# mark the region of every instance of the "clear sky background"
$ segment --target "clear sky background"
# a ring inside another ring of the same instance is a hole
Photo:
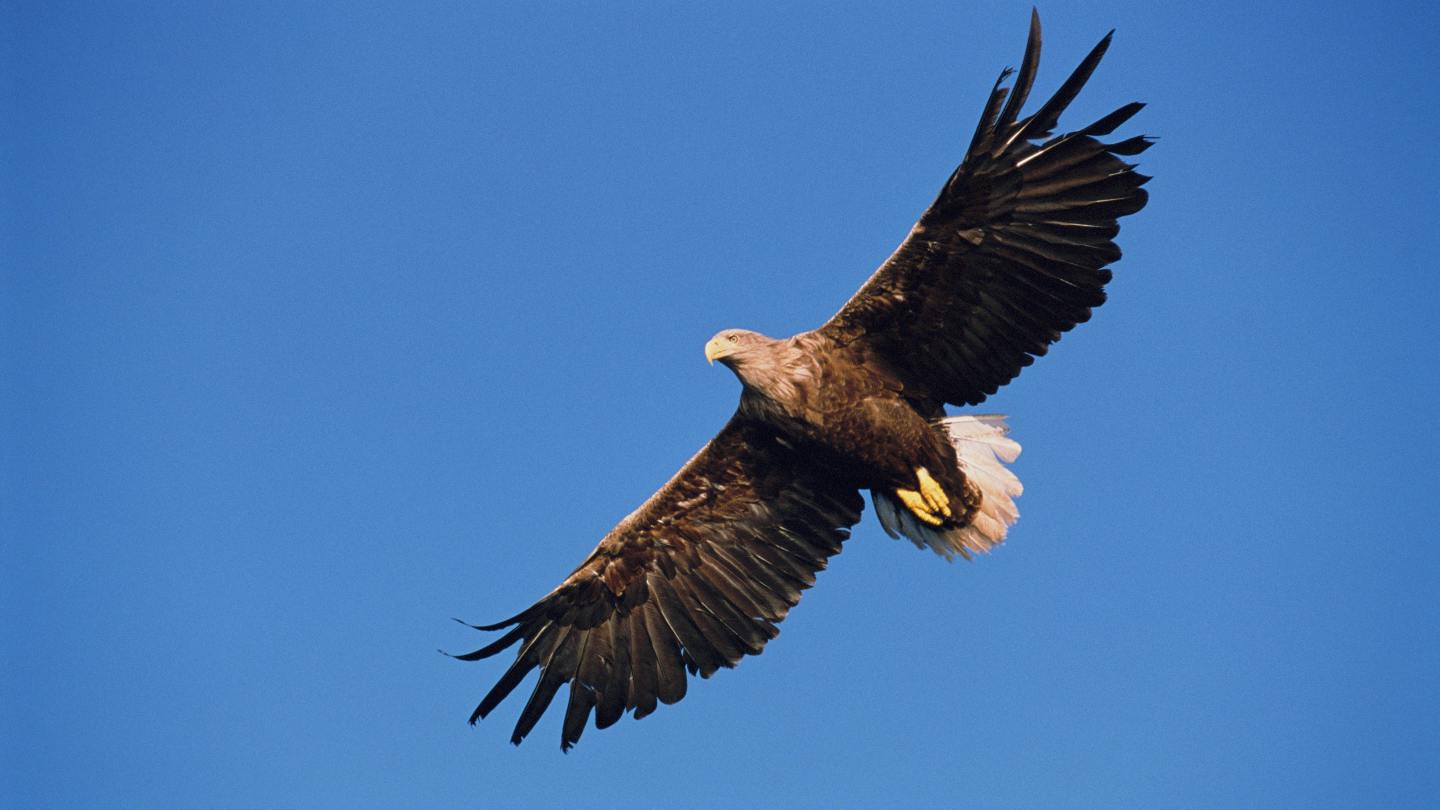
[[[1075,128],[1134,98],[1151,104],[1123,133],[1152,133],[1150,207],[1126,221],[1109,304],[983,408],[1007,412],[1022,444],[1023,517],[997,554],[955,565],[886,538],[870,514],[766,650],[639,723],[627,719],[562,756],[555,710],[519,750],[506,742],[521,700],[472,729],[464,720],[505,664],[455,662],[435,652],[477,647],[480,636],[448,619],[498,620],[543,595],[726,420],[739,390],[729,371],[703,363],[703,341],[729,325],[784,335],[822,323],[896,245],[960,157],[995,73],[1021,58],[1029,4],[1006,2],[772,7],[768,4],[300,4],[0,3],[0,267],[0,520],[0,796],[8,806],[693,806],[951,803],[982,807],[1422,806],[1440,796],[1440,561],[1435,321],[1440,303],[1437,14],[1431,4],[1043,4],[1046,44],[1035,95],[1047,95],[1109,27],[1119,28],[1111,54],[1062,124]]]

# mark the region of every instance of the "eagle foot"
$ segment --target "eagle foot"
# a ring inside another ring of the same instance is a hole
[[[916,470],[920,493],[932,511],[948,519],[952,514],[949,504],[949,499],[943,489],[931,476],[926,468],[921,467]]]
[[[943,526],[944,518],[933,509],[922,494],[916,490],[904,489],[896,489],[895,494],[909,510],[925,523],[935,526]]]

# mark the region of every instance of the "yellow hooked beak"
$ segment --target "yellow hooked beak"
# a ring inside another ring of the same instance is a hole
[[[716,359],[721,359],[729,354],[733,348],[732,343],[719,335],[709,340],[705,346],[705,357],[712,366]]]

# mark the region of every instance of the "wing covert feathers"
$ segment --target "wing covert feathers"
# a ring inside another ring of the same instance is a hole
[[[821,331],[843,346],[860,340],[920,398],[957,405],[977,404],[997,390],[1106,300],[1104,288],[1112,276],[1108,266],[1120,258],[1118,220],[1143,208],[1148,196],[1142,187],[1148,179],[1120,157],[1141,154],[1153,141],[1140,135],[1108,144],[1102,140],[1138,112],[1144,104],[1129,103],[1080,130],[1051,137],[1061,114],[1082,89],[1109,46],[1111,34],[1102,39],[1049,100],[1030,116],[1019,118],[1038,68],[1041,37],[1038,16],[1032,15],[1030,37],[1013,87],[1006,88],[1007,68],[992,91],[966,155],[902,245]]]
[[[510,741],[518,745],[529,733],[562,688],[568,686],[561,741],[565,750],[579,740],[593,712],[596,727],[606,728],[629,710],[638,719],[685,696],[687,673],[707,677],[749,655],[759,654],[782,620],[845,540],[864,507],[857,487],[809,456],[780,444],[770,429],[737,417],[641,508],[621,522],[569,578],[535,605],[503,622],[476,629],[505,632],[499,639],[457,658],[477,661],[519,644],[516,657],[472,714],[471,723],[487,716],[535,670],[540,675],[522,710]]]

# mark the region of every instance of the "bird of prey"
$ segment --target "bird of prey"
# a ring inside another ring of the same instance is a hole
[[[474,710],[471,724],[491,713],[533,670],[540,673],[510,738],[519,745],[564,685],[569,687],[560,740],[565,751],[578,741],[593,712],[597,729],[612,725],[629,710],[638,719],[685,696],[688,674],[706,677],[760,651],[860,518],[867,489],[884,531],[950,558],[985,551],[1002,541],[1015,518],[1020,482],[1004,465],[1020,452],[1000,416],[946,416],[945,405],[976,405],[995,392],[1104,301],[1111,263],[1120,258],[1117,220],[1146,205],[1145,177],[1123,159],[1151,146],[1147,136],[1103,140],[1144,106],[1129,103],[1084,128],[1053,136],[1058,120],[1105,54],[1112,35],[1102,39],[1047,102],[1027,116],[1020,116],[1036,74],[1041,42],[1039,17],[1032,13],[1028,41],[1018,72],[1002,71],[991,92],[963,159],[899,247],[837,314],[817,329],[780,340],[742,329],[723,330],[705,345],[705,356],[732,369],[743,387],[733,418],[670,481],[616,526],[559,586],[519,614],[476,630],[505,632],[497,640],[458,658],[478,661],[518,645],[514,660]]]

